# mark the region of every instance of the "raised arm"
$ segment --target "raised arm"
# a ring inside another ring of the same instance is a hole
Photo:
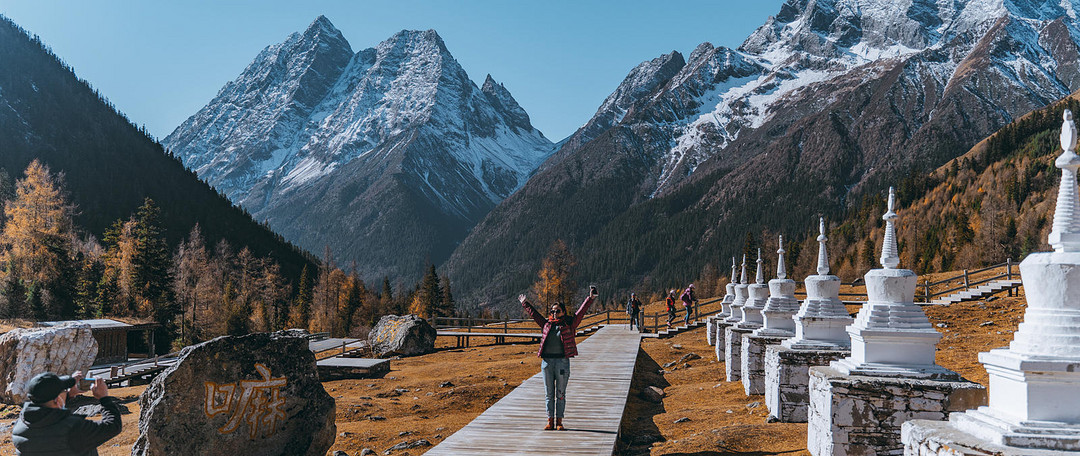
[[[595,287],[590,287],[590,294],[585,299],[577,311],[576,311],[572,325],[573,328],[577,328],[595,299],[598,295],[598,292]]]
[[[526,296],[522,293],[519,297],[519,301],[526,312],[541,328],[546,324],[546,321],[541,315],[527,300]]]

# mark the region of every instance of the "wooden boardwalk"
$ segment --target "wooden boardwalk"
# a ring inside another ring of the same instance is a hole
[[[623,323],[603,327],[579,345],[579,355],[571,360],[571,372],[567,390],[567,400],[564,423],[567,431],[543,431],[546,421],[544,380],[540,373],[529,378],[467,425],[427,452],[426,455],[539,455],[556,454],[609,456],[613,453],[635,366],[641,335]],[[539,365],[540,359],[532,356],[529,361]]]

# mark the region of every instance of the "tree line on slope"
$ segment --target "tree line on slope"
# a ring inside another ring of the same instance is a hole
[[[149,198],[128,218],[116,220],[100,241],[76,224],[72,215],[79,209],[71,203],[63,184],[63,178],[35,159],[17,182],[0,168],[0,197],[4,210],[0,222],[0,318],[36,321],[112,317],[160,323],[156,344],[164,350],[203,341],[221,335],[296,328],[329,332],[336,336],[363,336],[382,315],[409,311],[428,317],[455,315],[455,302],[448,282],[437,275],[433,265],[418,284],[395,299],[389,278],[384,278],[381,290],[370,289],[355,273],[341,270],[328,252],[313,275],[306,266],[296,280],[290,280],[273,258],[256,256],[247,246],[237,251],[226,239],[209,247],[198,224],[191,228],[186,238],[173,249],[168,245],[160,208]]]

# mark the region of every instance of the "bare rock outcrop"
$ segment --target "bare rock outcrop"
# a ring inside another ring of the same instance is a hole
[[[254,334],[240,337],[226,336],[186,348],[180,354],[178,362],[155,379],[140,398],[141,413],[139,421],[140,435],[132,450],[132,456],[195,454],[206,455],[324,455],[336,439],[335,402],[319,381],[314,355],[308,348],[307,339],[294,332]]]
[[[369,334],[369,342],[374,354],[379,357],[396,356],[412,356],[433,352],[437,331],[423,319],[415,315],[398,316],[394,315],[387,315],[382,317]]]
[[[98,346],[88,326],[74,323],[69,323],[58,326],[45,328],[15,329],[0,336],[0,352],[5,355],[0,357],[0,402],[18,405],[27,400],[26,383],[34,376],[43,372],[52,372],[62,375],[68,375],[77,370],[87,371],[98,354]]]

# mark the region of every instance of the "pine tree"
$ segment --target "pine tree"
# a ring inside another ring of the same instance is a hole
[[[311,317],[312,289],[313,287],[310,282],[309,272],[306,264],[301,273],[297,295],[295,304],[290,315],[289,325],[294,328],[308,329]]]
[[[164,236],[160,218],[160,210],[150,198],[146,198],[136,214],[135,234],[135,248],[132,260],[132,283],[134,296],[141,314],[149,316],[163,328],[155,333],[157,340],[155,345],[163,350],[168,350],[177,334],[176,319],[179,309],[172,295],[170,274],[171,264],[170,252]]]
[[[79,317],[88,319],[99,318],[103,316],[99,300],[99,291],[98,287],[103,277],[103,267],[102,263],[88,258],[83,261],[83,265],[80,271],[75,293],[75,304]]]
[[[431,319],[440,316],[440,308],[443,300],[442,291],[440,285],[440,279],[436,273],[434,265],[429,265],[429,270],[422,279],[413,300],[414,304],[409,311],[426,319]]]
[[[442,290],[443,298],[440,308],[439,315],[443,317],[453,317],[456,313],[456,303],[453,297],[450,284],[448,277],[443,277],[443,283],[444,285]]]
[[[384,276],[382,292],[380,295],[380,308],[376,315],[383,315],[396,313],[396,307],[390,283],[388,276]],[[374,318],[377,320],[378,316]]]

